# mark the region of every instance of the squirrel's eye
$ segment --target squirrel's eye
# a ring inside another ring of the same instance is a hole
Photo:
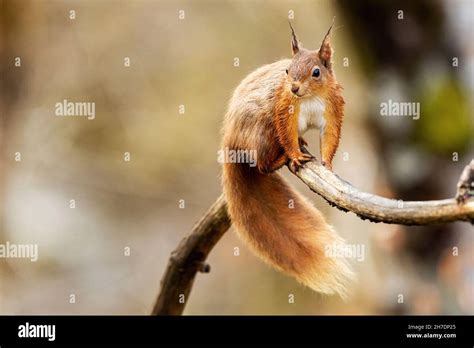
[[[286,74],[288,74],[288,69],[284,70],[286,71]]]
[[[318,78],[320,75],[320,70],[319,68],[315,68],[313,71],[312,76]]]

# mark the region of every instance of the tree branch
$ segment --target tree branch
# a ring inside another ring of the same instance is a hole
[[[389,199],[360,191],[321,165],[314,159],[295,173],[310,189],[320,195],[331,205],[345,211],[351,211],[363,219],[369,219],[370,221],[408,225],[424,225],[460,221],[467,221],[474,224],[474,160],[465,168],[458,183],[456,197],[451,199],[428,201],[405,201]],[[211,267],[204,263],[209,253],[231,224],[224,198],[222,194],[197,224],[190,235],[184,238],[171,255],[161,283],[161,289],[153,310],[152,315],[181,315],[188,299],[197,271],[208,273]]]
[[[329,204],[347,212],[351,211],[363,219],[367,219],[373,222],[380,222],[407,225],[424,225],[460,221],[468,221],[474,224],[474,201],[464,200],[460,202],[458,197],[451,199],[424,201],[405,201],[385,198],[360,191],[315,161],[308,163],[296,174],[310,189],[324,198]],[[460,181],[466,176],[466,172],[474,173],[474,160],[466,167]],[[470,184],[463,183],[462,188]]]
[[[183,239],[175,250],[171,255],[164,275],[161,282],[161,289],[152,313],[154,315],[181,315],[188,299],[197,271],[208,273],[210,270],[210,266],[204,263],[209,253],[222,236],[229,228],[231,223],[227,211],[226,203],[223,195],[221,195],[201,219],[194,227],[191,234]]]

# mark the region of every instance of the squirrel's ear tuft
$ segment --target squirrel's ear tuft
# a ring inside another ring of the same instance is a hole
[[[332,56],[333,52],[330,41],[331,37],[331,31],[333,27],[335,16],[331,25],[323,40],[323,41],[319,50],[319,57],[322,63],[327,69],[331,70],[332,68]]]
[[[292,38],[291,42],[292,50],[293,55],[297,54],[299,51],[300,47],[300,43],[299,43],[293,28],[291,24],[291,22],[289,22],[290,27],[292,32]]]

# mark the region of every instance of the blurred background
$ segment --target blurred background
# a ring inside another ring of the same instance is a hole
[[[169,254],[221,192],[218,155],[221,121],[233,89],[254,68],[290,56],[289,18],[304,46],[316,50],[335,15],[337,28],[334,32],[335,72],[344,89],[346,112],[341,145],[335,159],[334,171],[363,191],[403,200],[427,200],[453,197],[461,170],[474,156],[473,94],[474,90],[473,2],[469,0],[351,1],[216,1],[0,1],[0,243],[38,244],[39,260],[0,258],[0,314],[150,314]],[[331,207],[284,169],[284,175],[320,209],[350,244],[365,245],[364,261],[352,260],[359,277],[348,302],[315,293],[264,265],[241,242],[231,228],[210,254],[211,274],[198,274],[185,314],[474,314],[474,241],[472,226],[466,223],[413,227],[370,223]],[[380,116],[380,103],[390,100],[421,103],[421,118]],[[96,103],[95,118],[55,116],[55,104],[64,101]],[[312,153],[318,153],[318,132],[313,131],[306,135]]]

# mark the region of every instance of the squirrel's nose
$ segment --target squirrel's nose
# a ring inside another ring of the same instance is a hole
[[[297,85],[292,85],[291,88],[292,93],[296,94],[299,90],[299,86]]]

